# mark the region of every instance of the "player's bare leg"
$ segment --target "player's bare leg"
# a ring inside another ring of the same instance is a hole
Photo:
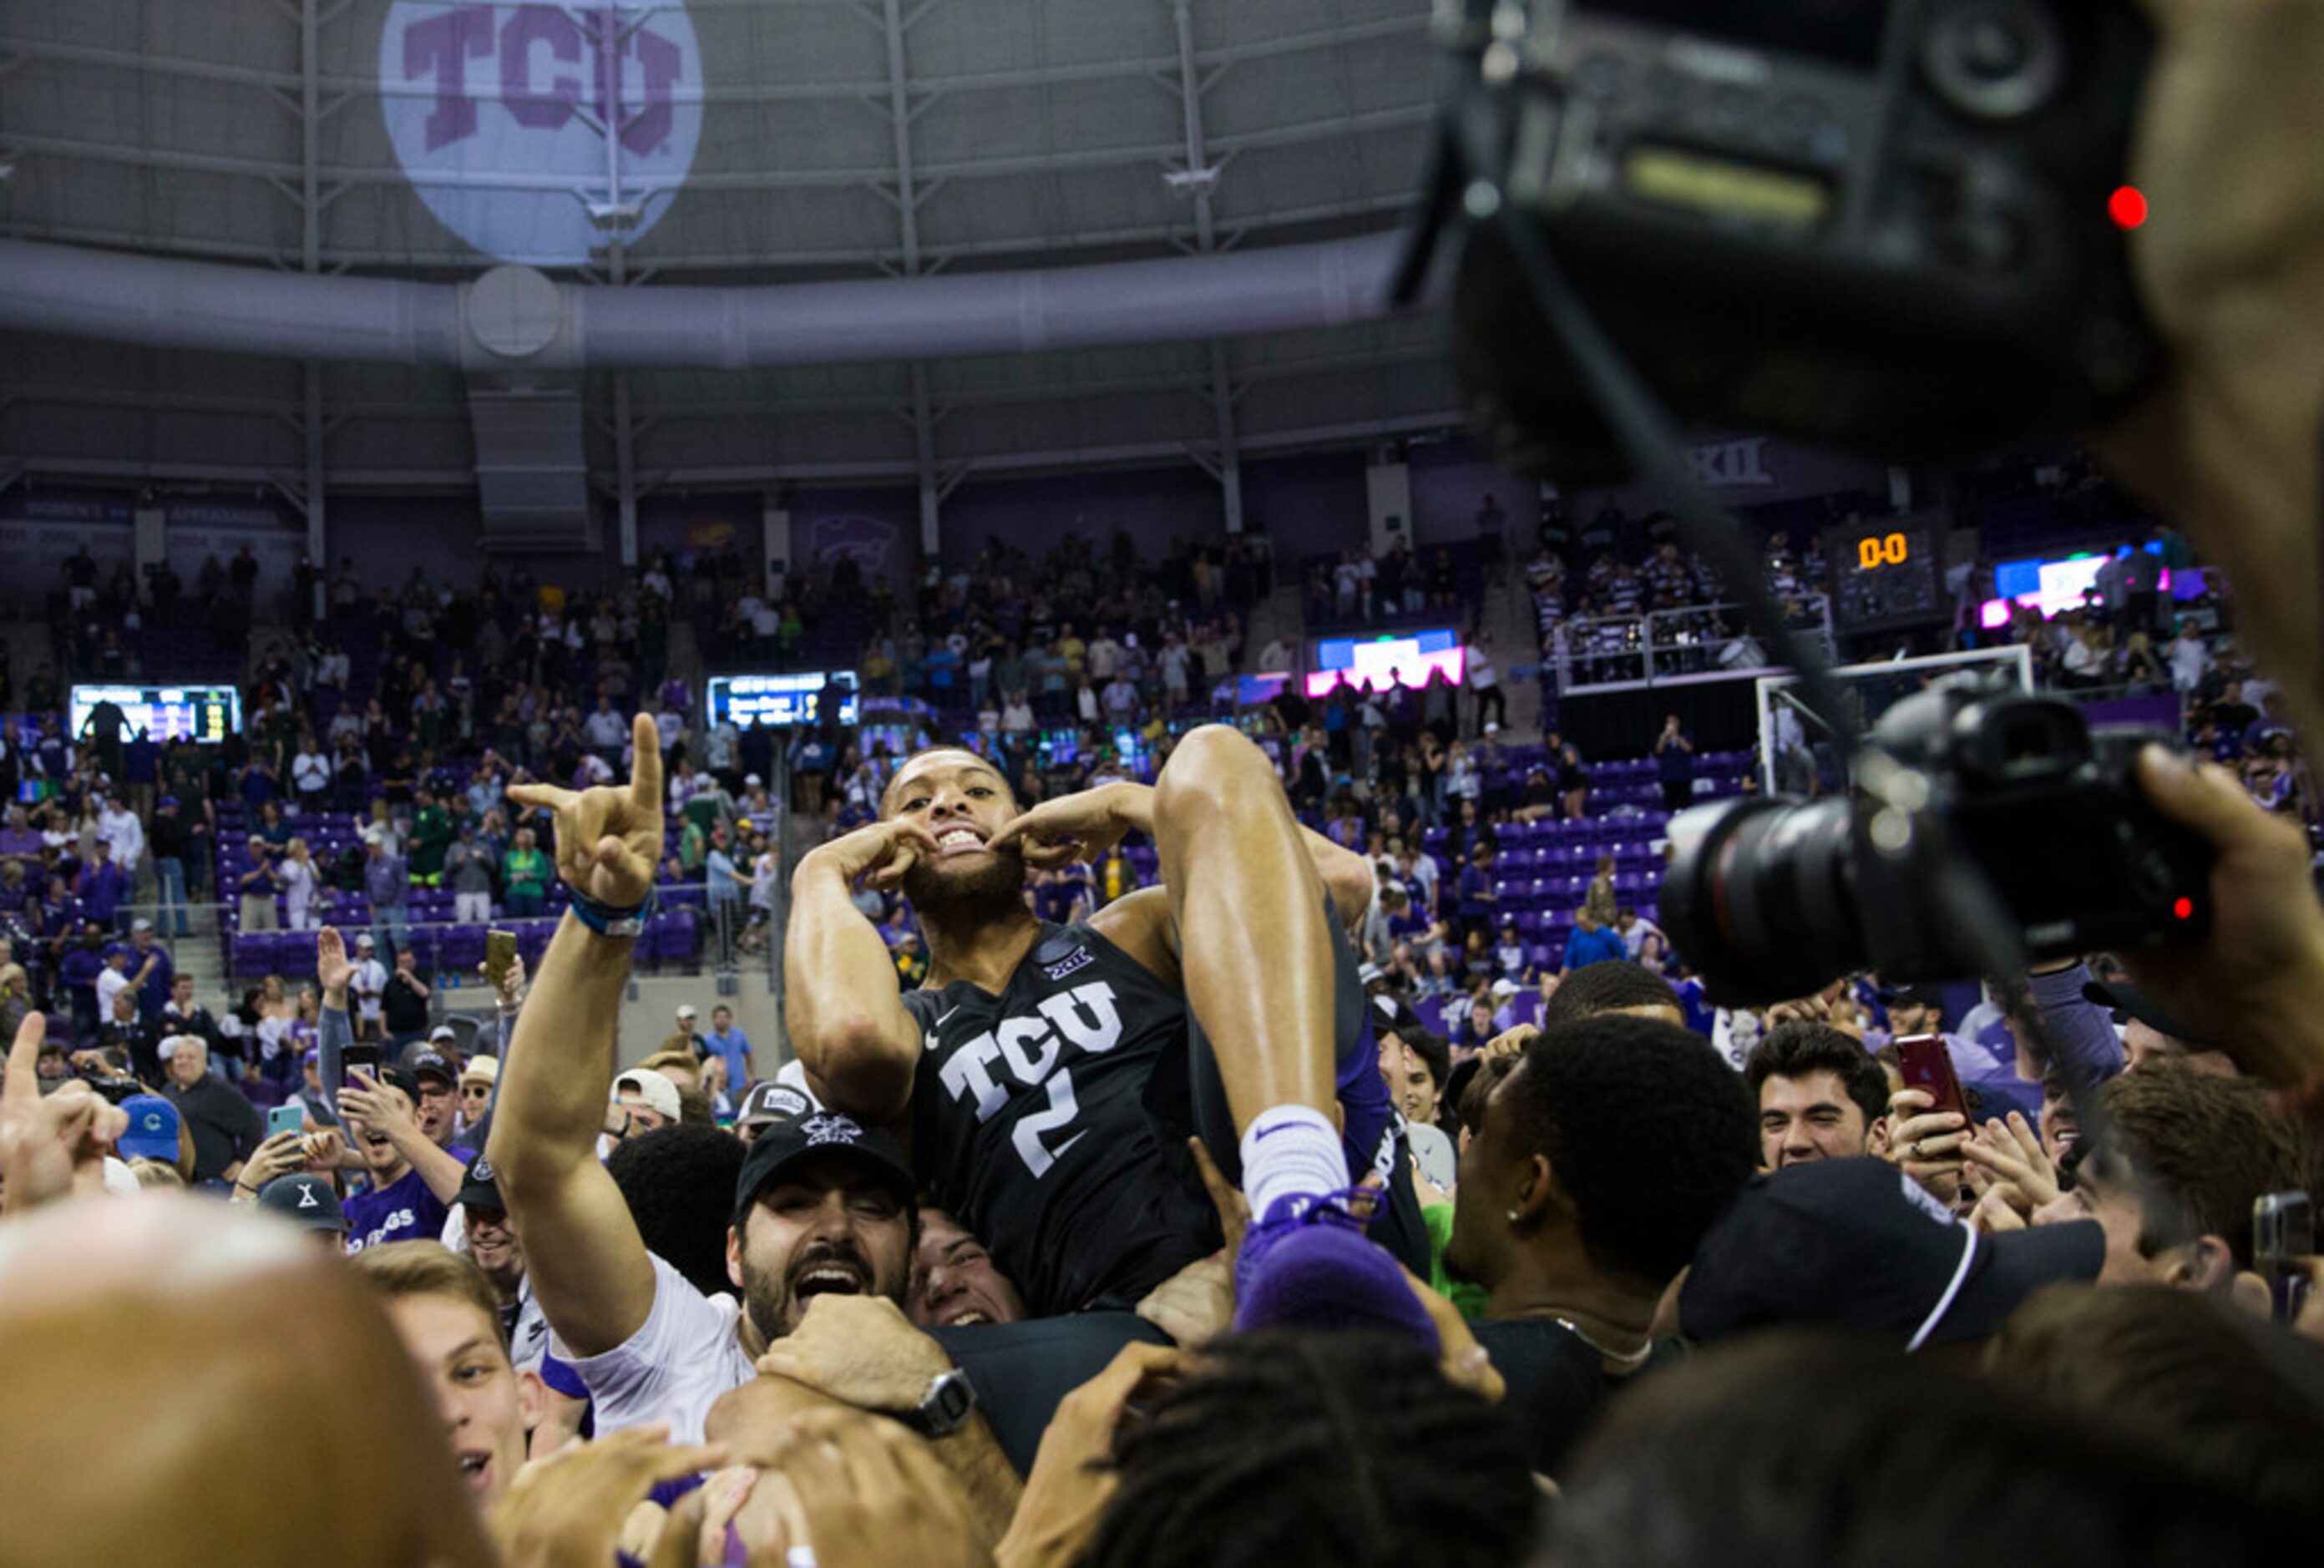
[[[1157,779],[1153,806],[1155,837],[1179,940],[1188,1003],[1212,1043],[1242,1153],[1244,1183],[1255,1213],[1264,1217],[1275,1197],[1295,1194],[1318,1194],[1347,1186],[1346,1157],[1341,1148],[1333,1057],[1335,984],[1330,919],[1323,886],[1272,764],[1251,741],[1225,726],[1205,726],[1184,737]]]

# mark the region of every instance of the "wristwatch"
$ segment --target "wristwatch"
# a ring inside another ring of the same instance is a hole
[[[975,1393],[966,1372],[954,1367],[937,1374],[930,1382],[917,1408],[900,1414],[899,1418],[922,1435],[933,1438],[948,1435],[961,1429],[977,1407]]]

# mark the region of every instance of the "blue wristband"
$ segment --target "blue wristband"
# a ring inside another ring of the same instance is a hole
[[[594,932],[604,936],[636,938],[643,934],[646,921],[655,909],[655,899],[650,891],[643,903],[626,909],[609,906],[588,898],[568,885],[569,909],[576,918]]]

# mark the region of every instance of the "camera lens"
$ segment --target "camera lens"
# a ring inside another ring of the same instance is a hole
[[[1801,997],[1867,962],[1857,914],[1850,855],[1851,804],[1842,797],[1806,803],[1743,799],[1688,810],[1671,819],[1673,854],[1659,905],[1662,921],[1680,954],[1704,977],[1714,1001],[1747,1004]]]

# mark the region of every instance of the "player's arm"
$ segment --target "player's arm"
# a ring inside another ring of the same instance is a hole
[[[894,964],[876,927],[852,902],[854,881],[868,873],[880,887],[894,886],[922,853],[934,853],[933,841],[916,824],[893,821],[872,824],[810,851],[793,873],[792,898],[785,945],[785,1022],[793,1046],[818,1097],[836,1108],[881,1123],[900,1117],[908,1103],[922,1047],[920,1028],[900,1002]]]
[[[616,1025],[635,941],[601,935],[568,911],[543,957],[505,1056],[487,1151],[512,1219],[527,1240],[529,1277],[548,1321],[575,1356],[594,1356],[616,1348],[637,1332],[651,1310],[656,1278],[649,1253],[617,1186],[595,1156],[613,1075]],[[521,786],[511,798],[555,811],[557,866],[567,885],[604,907],[632,909],[647,898],[662,838],[660,755],[650,717],[636,719],[637,774],[630,786],[574,792],[546,786]]]

